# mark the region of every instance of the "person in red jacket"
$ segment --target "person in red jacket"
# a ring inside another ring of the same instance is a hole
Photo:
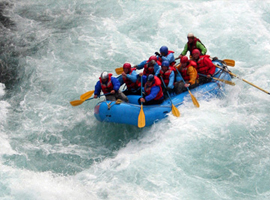
[[[210,82],[212,80],[212,76],[214,75],[216,67],[215,66],[210,59],[210,56],[208,55],[200,55],[200,51],[198,49],[194,49],[192,52],[192,58],[197,64],[197,69],[196,67],[197,72],[203,74],[207,76],[208,77],[200,76],[199,79],[199,83],[202,84]]]

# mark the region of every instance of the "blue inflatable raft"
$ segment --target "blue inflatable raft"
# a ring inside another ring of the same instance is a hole
[[[114,123],[127,124],[137,126],[138,124],[138,117],[142,106],[138,104],[138,99],[141,97],[137,95],[128,95],[129,103],[123,103],[118,104],[114,101],[106,101],[100,102],[95,106],[94,110],[94,114],[97,120],[104,122],[110,122]],[[172,109],[172,105],[170,99],[166,99],[163,103],[159,105],[143,106],[143,110],[145,115],[145,126],[150,126],[160,120],[168,116]],[[200,95],[200,98],[208,98],[212,96],[218,96],[222,94],[222,89],[226,83],[212,79],[212,82],[201,85],[191,90],[190,90],[195,97]],[[171,97],[173,105],[177,107],[181,105],[185,101],[191,101],[190,95],[187,90],[186,92],[176,95]],[[216,67],[216,71],[214,77],[225,80],[231,81],[231,76],[226,72]],[[219,61],[213,61],[214,64],[224,67],[224,65]]]

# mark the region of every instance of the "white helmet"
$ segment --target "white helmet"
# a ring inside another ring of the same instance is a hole
[[[103,79],[107,79],[108,78],[108,74],[105,70],[104,72],[102,72],[100,76],[102,80]]]
[[[192,33],[188,33],[187,37],[194,37],[194,34]]]

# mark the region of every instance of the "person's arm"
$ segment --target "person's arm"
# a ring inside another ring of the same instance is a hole
[[[197,73],[196,69],[192,66],[193,67],[189,67],[187,70],[187,74],[189,75],[190,79],[188,82],[192,85],[195,84],[196,79],[197,77]]]
[[[122,76],[123,75],[121,75],[117,77],[118,80],[121,86],[122,84],[123,86],[124,82]]]
[[[159,68],[155,74],[157,77],[160,73],[161,68]]]
[[[144,68],[144,66],[147,62],[147,60],[142,61],[139,65],[136,65],[136,69],[138,69],[139,70]]]
[[[181,53],[180,55],[184,56],[185,54],[186,56],[188,49],[188,47],[187,42],[184,47],[184,49]]]
[[[171,63],[175,61],[174,55],[175,54],[171,53],[167,55],[167,57],[162,56],[162,58],[163,62],[165,60],[169,61],[169,63]],[[163,60],[163,58],[164,58],[164,59]]]
[[[205,46],[203,45],[198,41],[196,43],[196,47],[201,50],[201,54],[204,55],[206,54],[207,50]]]
[[[113,77],[111,77],[111,79],[113,86],[113,90],[115,90],[117,92],[118,91],[120,87],[120,83],[117,78]]]
[[[95,88],[94,95],[95,95],[99,96],[101,91],[101,86],[100,81],[98,81],[95,86]]]
[[[160,89],[160,87],[159,86],[155,86],[151,88],[151,90],[150,94],[145,97],[146,102],[153,100],[157,95],[159,93]]]
[[[158,75],[161,68],[157,63],[154,65],[154,70],[156,77]]]
[[[134,84],[136,82],[137,78],[137,74],[135,70],[134,71],[133,70],[131,74],[128,74],[126,75],[128,79],[132,81]]]
[[[172,89],[174,88],[173,82],[174,84],[174,80],[175,74],[174,76],[174,71],[172,71],[170,75],[169,80],[168,87]]]

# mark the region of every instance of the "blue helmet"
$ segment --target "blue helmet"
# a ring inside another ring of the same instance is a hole
[[[153,82],[152,81],[154,80],[154,76],[155,75],[152,74],[148,75],[147,81]]]
[[[169,65],[169,61],[165,60],[166,61],[163,61],[161,66],[163,67],[164,66],[169,67],[170,63]]]
[[[168,53],[168,47],[166,46],[162,46],[160,49],[160,53],[164,54],[162,55],[167,55]]]

